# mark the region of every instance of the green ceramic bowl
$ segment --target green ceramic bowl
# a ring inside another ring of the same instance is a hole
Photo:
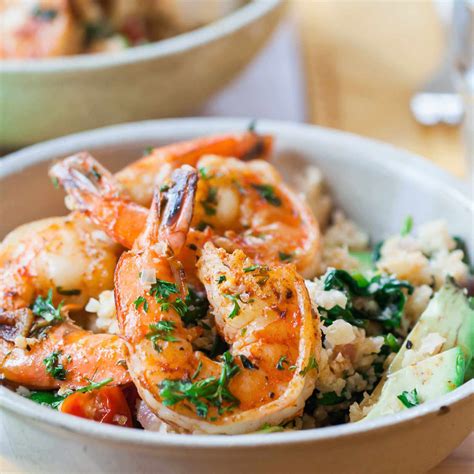
[[[282,0],[254,0],[231,14],[202,28],[162,41],[129,49],[115,54],[82,55],[40,60],[0,60],[0,148],[13,148],[78,131],[121,122],[180,115],[194,110],[234,77],[255,55],[269,37],[281,17],[284,5]]]

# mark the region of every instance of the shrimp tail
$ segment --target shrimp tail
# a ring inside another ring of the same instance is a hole
[[[159,239],[167,242],[174,254],[178,254],[185,244],[191,223],[194,211],[195,196],[197,189],[198,175],[196,169],[188,165],[184,165],[174,171],[171,178],[172,184],[170,188],[163,194],[161,201],[161,206],[163,210],[159,228]],[[154,223],[158,221],[155,217]]]
[[[50,177],[63,187],[72,200],[72,204],[75,209],[85,213],[94,223],[100,227],[113,239],[128,248],[132,248],[134,242],[145,226],[148,210],[130,201],[128,197],[121,192],[120,186],[112,174],[87,152],[82,152],[71,156],[53,165],[49,172]]]
[[[93,156],[86,152],[80,152],[80,153],[70,156],[52,166],[49,171],[50,177],[61,185],[69,195],[74,198],[74,204],[77,209],[83,211],[88,211],[95,205],[95,201],[98,197],[110,199],[116,198],[120,196],[119,186],[111,173],[96,160]]]

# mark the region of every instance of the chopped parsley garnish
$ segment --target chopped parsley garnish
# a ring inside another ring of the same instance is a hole
[[[235,295],[230,295],[224,294],[223,296],[229,299],[233,302],[234,305],[232,310],[229,315],[228,314],[229,319],[233,319],[235,317],[240,313],[240,308],[241,310],[239,303],[240,299],[240,295],[239,294]]]
[[[217,211],[216,212],[217,198],[217,188],[213,187],[209,187],[208,192],[206,199],[205,199],[201,201],[200,202],[203,207],[206,214],[206,215],[211,216],[215,215]]]
[[[143,156],[148,156],[153,153],[154,147],[152,146],[148,146],[148,147],[144,149]]]
[[[406,236],[410,234],[412,230],[413,226],[413,217],[411,216],[407,216],[400,231],[400,235],[402,236]]]
[[[318,365],[316,361],[315,357],[311,357],[308,363],[308,365],[299,372],[299,375],[304,376],[306,376],[309,371],[318,368]]]
[[[173,321],[163,320],[156,323],[149,324],[150,332],[145,335],[152,343],[155,350],[161,353],[161,348],[159,345],[159,341],[176,342],[179,340],[174,336],[172,334],[175,329],[176,324]]]
[[[191,380],[192,380],[196,379],[200,372],[201,372],[202,368],[203,365],[201,360],[200,360],[196,369],[194,373],[191,378]]]
[[[200,221],[196,226],[196,229],[199,231],[203,231],[208,227],[213,227],[210,224],[204,221]]]
[[[157,282],[152,285],[149,291],[150,295],[154,296],[158,304],[159,303],[166,302],[169,298],[171,294],[178,294],[178,289],[176,284],[168,281],[158,279]]]
[[[249,369],[258,369],[258,367],[249,360],[245,355],[241,354],[240,353],[239,357],[241,361],[244,368]]]
[[[93,176],[96,181],[100,181],[101,177],[102,177],[100,173],[93,167],[92,166],[90,173]]]
[[[391,352],[393,352],[397,353],[400,349],[400,343],[399,345],[397,338],[391,333],[389,333],[384,336],[384,344],[390,348]]]
[[[201,179],[206,180],[210,179],[212,176],[209,175],[206,167],[200,167],[198,168],[199,174]]]
[[[205,293],[200,293],[189,287],[184,303],[186,306],[186,310],[183,315],[180,315],[185,326],[194,325],[198,324],[198,322],[206,316],[209,308],[209,303],[206,297]]]
[[[279,251],[281,252],[278,253],[280,261],[284,262],[288,262],[293,260],[292,259],[294,258],[294,253],[287,253]]]
[[[397,397],[406,408],[411,408],[416,406],[420,404],[420,402],[416,388],[410,391],[404,391],[399,395]]]
[[[229,352],[225,352],[222,356],[222,360],[221,373],[218,379],[213,376],[194,382],[186,379],[176,380],[165,380],[159,385],[161,397],[165,406],[172,406],[182,401],[188,401],[195,406],[197,415],[203,418],[207,417],[210,405],[217,407],[220,415],[238,406],[239,402],[237,398],[232,394],[228,388],[229,380],[239,372],[239,366],[236,365],[232,356]]]
[[[73,296],[82,294],[80,289],[64,289],[60,286],[59,285],[56,289],[57,292],[62,295],[69,296]]]
[[[261,266],[259,265],[252,265],[250,266],[245,268],[242,270],[246,273],[252,272],[261,268]]]
[[[288,362],[287,357],[288,356],[285,355],[281,356],[276,365],[276,368],[279,370],[284,370],[284,365],[286,364],[287,366]]]
[[[268,281],[269,277],[269,267],[265,265],[259,265],[255,264],[245,268],[242,270],[246,273],[255,272],[255,276],[258,277],[257,284],[262,285],[266,283]]]
[[[217,283],[220,284],[226,281],[226,276],[224,275],[220,275],[218,279],[217,278]]]
[[[257,190],[261,197],[267,201],[270,204],[274,206],[279,207],[282,205],[282,201],[275,193],[274,187],[272,185],[264,184],[252,184],[252,187]]]
[[[61,380],[66,380],[67,371],[64,367],[59,361],[60,356],[62,355],[62,351],[54,351],[47,357],[43,360],[43,364],[44,362],[46,368],[46,372],[50,374],[54,379]]]
[[[60,303],[57,308],[53,305],[52,300],[52,296],[53,292],[51,288],[48,293],[46,298],[42,297],[41,295],[37,297],[31,308],[34,315],[41,317],[48,322],[53,323],[57,322],[62,321],[61,309],[63,302]]]
[[[50,8],[43,8],[39,6],[35,6],[35,7],[32,12],[32,16],[37,19],[42,21],[46,21],[48,22],[53,20],[57,17],[58,13],[58,11],[54,9]]]
[[[139,309],[140,306],[142,306],[144,311],[147,312],[149,307],[148,302],[144,296],[139,296],[133,303],[136,309]]]
[[[412,295],[414,288],[408,282],[399,280],[392,276],[377,274],[370,279],[358,273],[350,274],[344,270],[330,269],[323,278],[324,290],[335,290],[342,291],[347,297],[346,307],[335,306],[329,310],[319,307],[321,317],[327,327],[338,319],[343,319],[353,325],[360,327],[365,327],[369,321],[375,321],[379,323],[387,330],[399,328],[406,300],[406,296],[403,290]]]

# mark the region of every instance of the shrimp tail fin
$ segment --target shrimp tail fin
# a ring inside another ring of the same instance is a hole
[[[96,203],[97,199],[106,199],[117,198],[120,194],[120,189],[112,174],[96,160],[93,156],[86,152],[80,152],[80,153],[70,156],[55,164],[50,168],[49,173],[50,177],[64,188],[67,193],[74,199],[74,204],[78,210],[85,211],[90,211]]]
[[[127,248],[132,248],[135,240],[142,231],[149,210],[130,201],[129,197],[121,192],[121,188],[113,175],[87,152],[82,152],[71,156],[55,164],[49,171],[50,177],[63,187],[72,200],[74,209],[84,213],[113,239]]]
[[[172,173],[170,187],[162,192],[155,189],[154,196],[147,222],[146,229],[142,237],[139,245],[143,245],[145,242],[154,243],[158,241],[163,242],[170,248],[173,254],[178,254],[185,244],[191,223],[194,211],[194,204],[197,187],[198,176],[196,169],[188,165],[184,165]]]

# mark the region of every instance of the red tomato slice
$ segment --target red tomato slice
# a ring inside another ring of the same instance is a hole
[[[60,406],[59,411],[76,416],[93,420],[98,422],[130,427],[133,426],[132,416],[127,402],[122,390],[118,387],[105,387],[86,393],[76,392],[66,397]]]

